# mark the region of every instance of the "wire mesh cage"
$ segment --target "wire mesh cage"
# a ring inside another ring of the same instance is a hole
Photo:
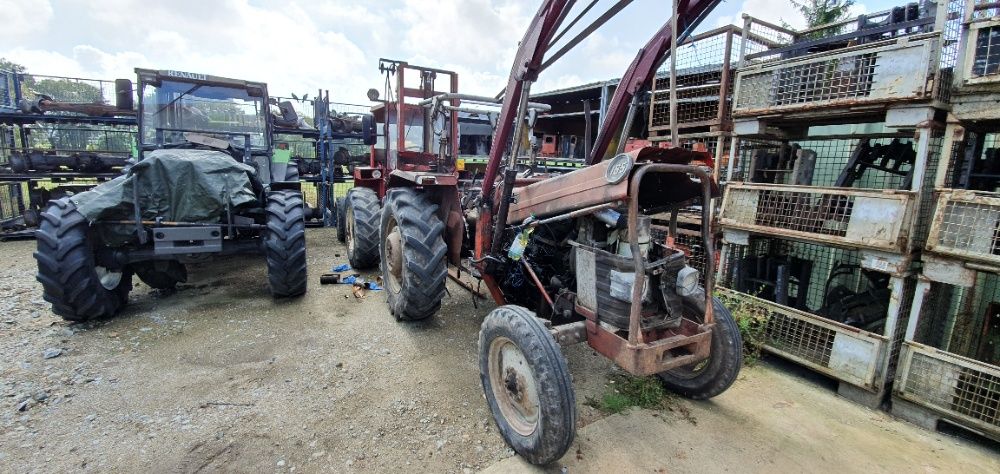
[[[12,221],[14,221],[23,215],[27,209],[23,182],[0,181],[0,225],[0,230],[4,230],[15,225]]]
[[[905,295],[912,292],[912,278],[902,278],[864,268],[859,252],[772,238],[751,238],[746,245],[724,242],[718,278],[721,290],[766,309],[769,315],[765,328],[764,348],[846,382],[876,392],[882,390],[892,367],[889,356],[901,340],[910,301]]]
[[[1000,277],[996,273],[975,272],[971,286],[962,286],[928,280],[919,291],[923,295],[921,303],[913,307],[907,340],[902,349],[895,392],[896,396],[939,413],[945,418],[1000,440],[1000,332]]]
[[[679,220],[677,234],[674,240],[674,245],[685,253],[687,257],[687,264],[704,274],[706,268],[707,258],[703,241],[699,227],[691,222],[683,222]],[[670,234],[669,221],[654,219],[651,229],[651,238],[655,241],[664,242]],[[719,256],[718,239],[712,239],[715,246],[714,255]],[[696,220],[700,220],[700,211]]]
[[[936,2],[912,3],[881,12],[799,31],[779,27],[748,17],[744,27],[745,36],[754,31],[771,31],[769,36],[788,37],[789,41],[759,52],[745,52],[741,59],[741,68],[737,75],[734,116],[755,116],[764,112],[813,110],[822,107],[909,101],[947,100],[957,55],[957,42],[964,3],[960,0],[949,0],[939,9]]]
[[[33,101],[44,95],[56,101],[61,102],[92,104],[116,104],[116,89],[114,80],[94,79],[32,74],[20,74],[19,79],[22,98],[27,101]]]
[[[927,243],[928,250],[936,253],[989,264],[1000,264],[1000,207],[1000,196],[996,193],[987,193],[959,190],[945,190],[938,193],[935,213]]]
[[[848,136],[841,135],[815,136],[802,140],[783,142],[774,140],[740,139],[737,163],[743,166],[736,166],[733,177],[734,181],[826,187],[848,187],[862,189],[909,189],[916,159],[916,144],[912,133],[859,133]],[[806,162],[801,160],[803,150],[814,153]],[[809,168],[796,173],[796,163]]]
[[[939,188],[934,198],[933,217],[928,223],[927,250],[933,253],[988,265],[1000,265],[1000,179],[1000,131],[996,127],[965,130],[961,124],[950,124],[946,136],[953,138],[946,143],[952,147],[941,152],[950,159],[938,165],[936,183]]]
[[[941,164],[946,167],[937,169],[939,174],[937,181],[938,187],[953,189],[963,189],[986,192],[1000,192],[1000,125],[984,129],[978,127],[967,130],[960,124],[950,124],[948,134],[952,136],[951,149],[943,151],[950,161]]]
[[[136,127],[125,125],[104,125],[84,123],[38,122],[29,124],[7,126],[0,129],[0,163],[7,172],[20,173],[109,173],[123,168],[134,154]]]
[[[90,152],[115,155],[132,155],[135,144],[135,126],[98,125],[65,123],[39,123],[23,125],[24,135],[27,139],[24,147],[26,151],[33,151],[63,153],[71,153]]]
[[[15,89],[15,79],[16,81],[15,73],[11,71],[0,70],[0,111],[10,111],[17,108],[17,93]]]
[[[932,209],[931,191],[934,173],[917,173],[919,166],[934,170],[941,154],[942,132],[923,130],[919,134],[927,134],[926,154],[918,156],[918,138],[912,133],[883,133],[820,135],[794,142],[739,138],[734,149],[736,157],[725,174],[730,175],[719,218],[721,226],[754,232],[843,246],[875,249],[897,253],[905,253],[921,245],[927,234],[927,225]],[[826,127],[839,132],[851,130]],[[915,176],[923,176],[920,182],[913,181]]]
[[[649,131],[666,130],[671,128],[670,108],[671,88],[676,86],[677,106],[677,123],[679,128],[706,127],[719,127],[731,120],[732,78],[736,63],[735,56],[739,41],[740,30],[731,26],[711,31],[691,38],[678,46],[676,64],[676,81],[670,74],[669,65],[663,67],[658,73],[652,89],[649,124]]]

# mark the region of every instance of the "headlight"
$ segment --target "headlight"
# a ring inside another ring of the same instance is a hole
[[[677,294],[684,297],[692,296],[697,292],[699,280],[699,271],[693,268],[685,265],[677,274],[676,289]]]
[[[380,179],[382,176],[382,174],[380,170],[377,169],[372,171],[372,178],[375,179]]]

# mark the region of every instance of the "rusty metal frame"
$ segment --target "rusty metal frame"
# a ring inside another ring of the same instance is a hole
[[[633,259],[635,272],[630,309],[627,340],[617,332],[602,326],[594,312],[577,304],[574,309],[586,318],[588,344],[598,352],[613,360],[626,371],[638,375],[650,375],[697,362],[710,356],[712,331],[714,326],[713,299],[714,265],[707,265],[703,274],[703,282],[705,302],[704,319],[699,323],[684,318],[678,329],[641,331],[642,292],[645,284],[645,264],[637,239],[632,238],[629,242]],[[695,176],[700,180],[703,203],[712,202],[712,178],[704,168],[688,165],[654,163],[642,165],[635,171],[630,179],[629,209],[627,227],[629,236],[637,236],[639,205],[639,185],[646,173],[682,173]],[[710,215],[710,206],[702,206],[702,236],[708,262],[714,262]]]

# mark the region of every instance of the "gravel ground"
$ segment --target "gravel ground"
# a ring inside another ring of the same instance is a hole
[[[189,282],[170,294],[148,288],[137,280],[129,305],[118,317],[97,323],[70,325],[51,313],[34,278],[33,241],[0,243],[4,265],[0,273],[0,463],[20,471],[196,471],[222,468],[247,471],[270,465],[276,470],[393,470],[413,467],[436,472],[460,472],[480,469],[513,454],[499,437],[482,396],[476,360],[477,329],[490,306],[483,302],[476,308],[467,292],[451,284],[441,314],[422,323],[398,323],[386,312],[382,295],[373,292],[363,299],[354,298],[346,285],[318,285],[319,273],[347,260],[331,229],[308,230],[310,289],[304,298],[278,302],[268,296],[263,259],[228,259],[189,268]],[[580,401],[601,392],[612,365],[581,345],[567,350]],[[583,425],[600,417],[592,408],[580,405]]]
[[[34,279],[33,241],[0,243],[0,388],[0,472],[157,472],[240,471],[319,472],[384,471],[472,472],[513,456],[497,433],[480,389],[476,348],[479,325],[491,306],[484,302],[475,307],[469,294],[452,283],[440,314],[422,323],[397,323],[387,312],[380,293],[356,300],[345,285],[318,285],[319,273],[347,260],[331,229],[308,230],[310,289],[305,297],[277,302],[268,296],[263,259],[228,259],[189,268],[190,281],[171,294],[152,290],[138,282],[126,311],[111,320],[72,326],[51,313]],[[772,465],[777,471],[802,469],[804,465],[776,462],[754,446],[779,446],[790,433],[809,442],[816,427],[795,423],[775,431],[753,430],[753,446],[737,444],[751,417],[738,411],[755,405],[743,402],[742,396],[770,406],[774,397],[787,397],[788,386],[771,384],[759,369],[745,370],[736,387],[749,383],[753,390],[733,390],[708,403],[678,402],[677,409],[629,419],[659,425],[610,433],[613,439],[670,426],[640,445],[602,447],[589,441],[588,425],[620,426],[584,404],[589,397],[599,397],[616,368],[582,344],[565,350],[576,388],[581,433],[565,464],[575,471],[622,466],[613,460],[635,448],[658,457],[681,438],[724,437],[738,455],[716,461],[717,470],[740,470],[742,455],[750,465]],[[885,423],[918,430],[881,414],[882,424],[856,423],[873,437],[816,439],[815,450],[885,435]],[[910,436],[897,445],[911,447],[916,461],[955,442],[937,436]],[[721,420],[701,428],[692,414],[721,407]],[[803,416],[827,424],[829,413],[802,403]],[[973,464],[996,454],[973,449]],[[799,390],[825,390],[792,381]],[[671,471],[670,455],[662,454],[665,469]],[[865,410],[846,403],[840,410]]]

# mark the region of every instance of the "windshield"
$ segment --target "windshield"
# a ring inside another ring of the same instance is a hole
[[[262,97],[251,97],[245,89],[205,85],[163,80],[159,86],[144,84],[142,92],[142,144],[147,145],[168,145],[186,143],[184,132],[200,133],[225,140],[238,147],[243,147],[248,136],[251,148],[267,150],[265,111]]]

